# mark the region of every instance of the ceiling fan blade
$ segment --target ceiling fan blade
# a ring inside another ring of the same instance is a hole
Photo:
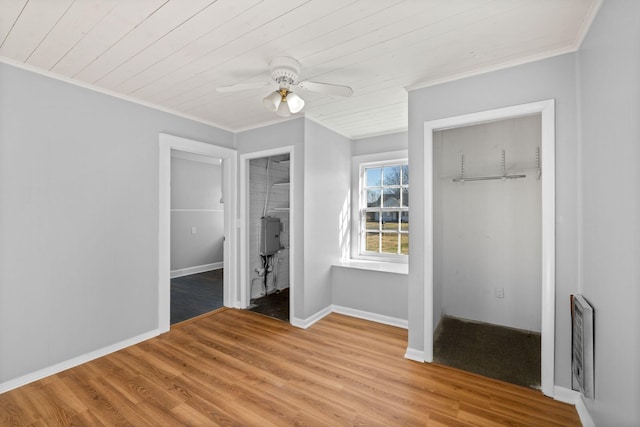
[[[302,81],[297,84],[297,86],[305,90],[306,90],[323,94],[340,96],[344,97],[348,97],[352,95],[353,91],[350,87],[346,86],[324,83],[309,81]]]
[[[222,93],[227,93],[255,89],[266,87],[271,85],[274,83],[271,81],[265,81],[261,82],[257,82],[243,83],[229,86],[225,86],[216,88],[216,91]]]

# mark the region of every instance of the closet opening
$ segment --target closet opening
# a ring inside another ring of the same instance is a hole
[[[245,233],[243,255],[244,264],[241,268],[244,274],[243,285],[245,298],[243,308],[287,322],[291,320],[292,294],[292,283],[291,231],[292,227],[291,202],[292,152],[275,151],[258,157],[259,152],[249,157],[243,156],[241,160],[244,188],[244,205],[242,209],[245,216]]]
[[[554,99],[534,102],[424,122],[424,244],[423,248],[424,288],[424,362],[434,362],[434,339],[443,332],[436,330],[444,316],[459,318],[469,323],[481,322],[533,333],[539,328],[540,338],[540,390],[547,396],[554,397],[555,281],[555,108]],[[537,141],[530,146],[507,141],[496,141],[500,127],[513,130],[528,120],[537,121]],[[505,196],[509,193],[521,194],[515,188],[528,184],[538,186],[539,206],[531,195],[526,201],[515,202]],[[476,141],[487,138],[487,149],[477,152],[482,145],[448,146],[440,140],[445,136]],[[518,240],[525,235],[535,236],[531,247],[523,248]],[[504,205],[502,214],[490,211],[498,202]],[[521,219],[534,215],[534,219],[525,226],[520,224]],[[537,287],[520,285],[525,282],[537,282]],[[453,188],[455,193],[444,192],[444,186]],[[520,259],[521,254],[528,254],[528,263]],[[452,157],[443,164],[441,157],[446,155]],[[502,243],[498,241],[495,229],[500,231]],[[455,286],[447,286],[450,282],[460,282]],[[484,224],[485,228],[470,226]]]
[[[434,334],[433,357],[434,362],[523,386],[539,389],[541,385],[541,180],[540,154],[541,132],[541,115],[536,114],[437,131],[433,134],[433,177],[434,311],[438,320]]]

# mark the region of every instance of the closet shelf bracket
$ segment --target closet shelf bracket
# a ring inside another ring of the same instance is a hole
[[[490,176],[465,177],[465,161],[464,154],[461,155],[461,172],[460,177],[452,180],[454,182],[480,181],[487,180],[495,180],[518,179],[527,177],[525,174],[507,174],[506,169],[506,156],[504,148],[502,151],[501,158],[502,175]]]

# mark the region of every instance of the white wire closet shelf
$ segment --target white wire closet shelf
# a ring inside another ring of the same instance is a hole
[[[469,182],[476,181],[499,180],[504,180],[508,179],[512,180],[526,178],[526,174],[508,174],[506,170],[506,156],[504,148],[501,154],[501,161],[502,175],[476,176],[469,177],[465,176],[465,158],[464,154],[461,154],[461,170],[460,177],[452,179],[453,182]],[[539,180],[541,175],[540,156],[540,150],[538,146],[536,149],[536,170],[538,174],[538,178]]]

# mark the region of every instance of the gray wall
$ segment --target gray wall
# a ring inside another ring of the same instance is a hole
[[[373,270],[339,266],[333,266],[331,271],[332,287],[332,303],[336,305],[406,321],[408,316],[407,308],[408,292],[408,274],[377,271]]]
[[[424,250],[424,193],[429,190],[424,188],[424,153],[423,146],[425,121],[450,117],[475,112],[547,99],[556,99],[556,295],[555,384],[570,388],[570,314],[568,308],[569,295],[577,292],[578,252],[577,238],[578,222],[577,197],[577,160],[575,60],[574,53],[552,58],[431,87],[409,92],[409,157],[411,176],[412,218],[409,289],[409,348],[421,350],[424,345],[424,326],[423,293],[424,270],[423,266]]]
[[[389,134],[373,137],[364,138],[352,141],[352,155],[355,156],[385,152],[403,150],[407,150],[408,146],[408,132],[400,132],[398,133]]]
[[[171,162],[171,271],[223,262],[224,220],[224,205],[220,203],[222,195],[222,185],[221,165],[208,162],[206,158],[201,161],[172,157]],[[196,233],[191,233],[194,226]]]
[[[158,320],[158,133],[163,132],[229,147],[234,147],[234,137],[231,133],[0,63],[0,350],[0,384],[27,374],[156,329]]]
[[[640,318],[638,307],[640,303],[640,168],[638,164],[640,153],[640,4],[636,1],[604,1],[578,56],[581,146],[579,153],[581,161],[580,181],[582,220],[581,232],[582,248],[582,293],[595,308],[595,400],[587,400],[587,406],[596,424],[604,426],[640,426],[640,334],[639,330]]]
[[[310,120],[305,120],[305,164],[304,201],[305,206],[304,235],[305,271],[304,275],[305,291],[305,307],[304,316],[308,317],[332,305],[331,280],[331,265],[339,261],[348,251],[350,212],[351,144],[350,140]]]
[[[434,298],[434,307],[441,303],[444,314],[460,318],[486,322],[531,331],[541,332],[541,253],[541,185],[536,168],[536,148],[541,146],[541,117],[539,114],[435,132],[434,139],[434,279],[434,295],[441,296],[441,300]],[[461,175],[461,155],[465,156],[465,177],[502,176],[501,164],[502,150],[505,150],[507,174],[522,174],[527,176],[520,179],[452,182]],[[503,289],[502,298],[496,295],[496,289]]]

